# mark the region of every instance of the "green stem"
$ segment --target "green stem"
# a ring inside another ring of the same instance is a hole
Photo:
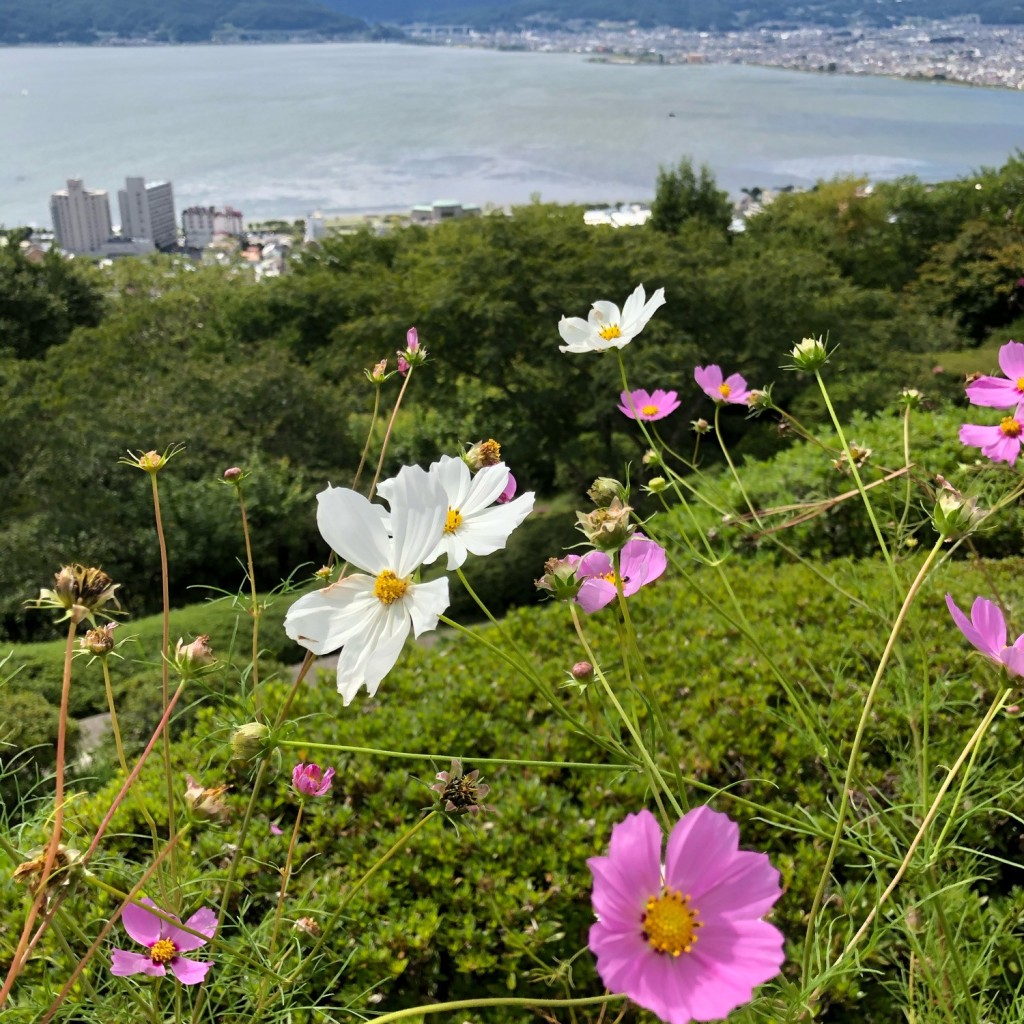
[[[381,385],[375,385],[374,404],[370,425],[360,460],[351,485],[351,490],[357,490],[367,459],[378,417],[381,397]]]
[[[905,620],[914,601],[944,543],[944,538],[940,535],[926,558],[909,589],[892,627],[889,637],[865,699],[847,765],[834,834],[823,871],[816,890],[808,916],[802,965],[802,978],[805,986],[808,981],[816,917],[822,903],[844,827],[849,806],[852,782],[867,725],[876,695]]]
[[[369,747],[301,741],[282,741],[276,743],[277,747],[304,749],[319,749],[347,753],[415,760],[446,762],[456,759],[462,762],[485,765],[509,765],[541,768],[592,769],[606,771],[627,772],[637,770],[635,765],[519,759],[507,758],[483,758],[470,755],[457,755],[446,753],[418,753]]]
[[[372,483],[367,497],[372,500],[378,483],[399,409],[413,374],[415,367],[411,364],[404,378],[391,414],[385,434]]]
[[[255,712],[259,714],[259,625],[262,612],[262,606],[257,597],[253,555],[247,513],[241,483],[236,487],[241,515],[242,528],[246,551],[247,563],[247,571],[250,587],[250,614],[253,620],[252,629],[252,692]]]
[[[652,786],[652,791],[660,807],[661,803],[658,794],[659,787],[669,800],[677,817],[681,818],[684,812],[675,795],[667,785],[658,767],[648,751],[638,730],[618,700],[605,675],[584,633],[575,604],[570,602],[569,608],[577,635],[594,669],[595,674],[602,686],[606,695],[630,733],[649,775]],[[662,807],[663,817],[667,818]]]
[[[535,999],[511,997],[502,997],[461,1000],[417,1006],[395,1011],[369,1019],[374,1024],[386,1024],[411,1017],[422,1017],[430,1014],[441,1013],[457,1010],[492,1007],[553,1008],[563,1008],[600,1005],[627,998],[619,994],[607,994],[602,996],[571,999]]]
[[[313,947],[293,973],[287,978],[288,987],[293,985],[306,965],[314,963],[320,950],[330,933],[353,898],[389,860],[393,858],[426,824],[438,816],[439,812],[435,810],[428,813],[398,838],[386,852],[350,887],[346,891],[339,904],[328,921],[321,929],[321,933]]]

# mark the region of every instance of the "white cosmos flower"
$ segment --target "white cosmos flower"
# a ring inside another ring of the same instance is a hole
[[[623,347],[642,331],[655,311],[665,303],[664,288],[659,288],[647,301],[642,283],[630,295],[621,311],[615,304],[604,300],[595,301],[586,321],[578,317],[568,318],[563,316],[558,325],[560,335],[566,344],[559,347],[561,352],[580,353]]]
[[[301,597],[290,608],[284,621],[287,635],[318,656],[341,648],[337,684],[347,706],[363,684],[371,696],[397,660],[411,628],[417,636],[434,628],[449,603],[447,578],[417,584],[410,578],[435,550],[448,515],[448,500],[439,482],[420,467],[408,466],[391,481],[387,495],[391,514],[351,489],[330,487],[318,495],[317,525],[326,542],[344,560],[365,573],[353,573],[322,590]]]
[[[430,466],[430,475],[439,482],[447,497],[447,514],[441,538],[425,561],[431,562],[445,553],[448,557],[447,570],[454,570],[462,566],[469,554],[486,555],[505,547],[509,536],[531,511],[534,503],[534,495],[532,491],[504,504],[495,504],[507,485],[510,473],[504,463],[482,468],[474,475],[462,459],[445,455]],[[378,488],[384,497],[390,498],[394,481],[386,481]]]

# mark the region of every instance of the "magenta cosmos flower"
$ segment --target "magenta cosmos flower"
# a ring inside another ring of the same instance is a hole
[[[297,791],[304,796],[311,797],[323,796],[330,790],[335,772],[335,768],[329,768],[323,772],[318,764],[300,762],[293,769],[292,778],[293,784]]]
[[[969,446],[981,448],[982,454],[995,462],[1005,461],[1013,466],[1019,454],[1024,430],[1024,414],[1019,406],[1012,416],[1004,416],[998,425],[990,426],[967,424],[962,425],[959,432],[959,437],[962,443]]]
[[[649,394],[646,390],[638,389],[631,392],[623,391],[620,396],[619,410],[629,418],[647,421],[655,421],[666,417],[676,410],[680,404],[676,392],[659,389]]]
[[[777,975],[783,962],[783,934],[761,918],[781,896],[779,876],[765,854],[738,850],[739,829],[726,815],[701,806],[687,813],[672,829],[662,866],[662,831],[653,815],[645,809],[613,827],[608,855],[587,860],[594,879],[592,902],[598,921],[590,928],[589,947],[597,958],[597,970],[609,991],[622,993],[671,1024],[718,1020],[751,999],[754,987]]]
[[[1014,341],[1010,341],[999,349],[998,361],[1005,378],[993,376],[982,376],[967,386],[966,393],[972,404],[998,408],[1011,408],[1024,402],[1024,344]]]
[[[186,921],[185,927],[202,934],[205,938],[185,931],[173,924],[167,923],[142,906],[130,904],[122,910],[121,920],[129,936],[139,944],[149,948],[145,954],[116,949],[112,951],[111,972],[117,976],[128,976],[141,973],[151,976],[164,976],[168,967],[180,983],[187,985],[197,984],[203,981],[212,963],[192,960],[180,955],[200,948],[216,934],[217,916],[210,908],[201,908]],[[148,906],[156,907],[148,898],[140,901]],[[175,915],[166,914],[171,918],[180,925]]]
[[[655,542],[640,534],[635,534],[622,548],[620,554],[620,573],[622,577],[624,597],[634,595],[641,587],[661,576],[665,571],[667,562],[665,550]],[[616,589],[614,579],[614,568],[610,557],[606,552],[594,550],[580,558],[576,570],[576,580],[583,580],[575,600],[588,613],[592,613],[604,607],[616,598]]]
[[[951,595],[947,593],[946,598],[947,607],[957,626],[969,642],[988,659],[998,665],[1004,666],[1010,676],[1024,676],[1024,634],[1018,637],[1011,646],[1007,644],[1007,625],[1001,609],[995,603],[978,596],[972,605],[970,620],[956,605]]]
[[[717,365],[713,364],[706,367],[696,366],[694,372],[694,380],[711,399],[717,402],[743,405],[747,404],[749,393],[745,380],[738,372],[723,379],[722,369]]]

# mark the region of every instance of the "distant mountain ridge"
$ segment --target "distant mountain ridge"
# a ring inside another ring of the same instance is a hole
[[[977,14],[983,22],[994,24],[1024,23],[1024,0],[627,0],[441,0],[322,0],[335,11],[382,22],[449,21],[483,27],[514,26],[526,19],[562,23],[572,20],[636,21],[645,26],[663,25],[704,30],[739,28],[769,22],[844,24],[856,20],[879,24],[899,23],[910,17],[934,19]]]
[[[96,42],[113,35],[126,38],[145,38],[170,42],[206,42],[218,33],[251,34],[255,39],[270,34],[305,33],[334,37],[363,33],[370,29],[365,20],[326,6],[318,0],[135,0],[129,4],[122,0],[0,0],[0,44],[69,42],[74,43]]]

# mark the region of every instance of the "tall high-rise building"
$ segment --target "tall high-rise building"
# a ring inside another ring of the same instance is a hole
[[[177,244],[177,230],[172,187],[171,182],[158,182],[147,185],[143,177],[127,177],[126,187],[118,192],[121,220],[120,231],[123,236],[136,239],[149,239],[160,249],[174,248]]]
[[[66,189],[52,193],[50,206],[53,225],[58,246],[65,251],[78,254],[98,253],[111,235],[112,231],[108,193],[104,190],[93,190],[85,188],[81,179],[68,179]]]

